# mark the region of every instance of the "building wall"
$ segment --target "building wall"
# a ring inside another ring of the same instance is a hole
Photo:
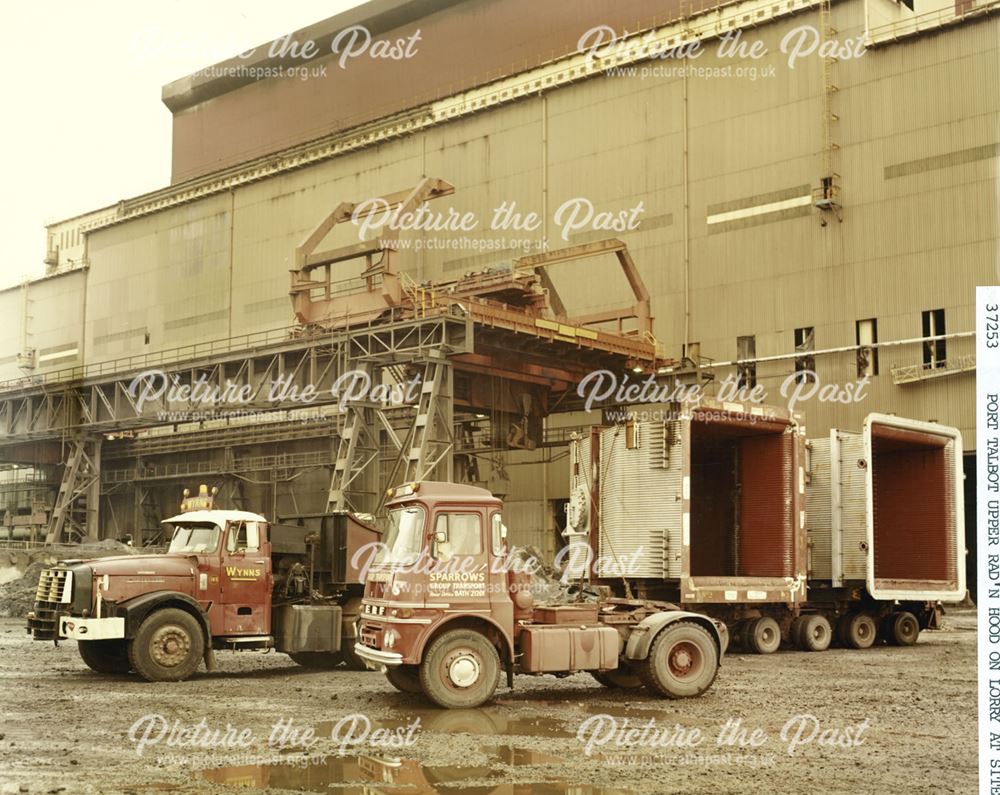
[[[0,317],[4,317],[0,329],[0,382],[79,367],[84,363],[84,321],[87,274],[85,270],[77,270],[38,280],[0,292]],[[17,355],[34,350],[35,364],[33,369],[18,367]]]
[[[412,2],[413,12],[400,3],[373,2],[292,35],[301,44],[312,40],[323,56],[308,61],[291,57],[264,59],[271,47],[261,45],[251,57],[227,61],[219,67],[283,68],[285,77],[247,81],[233,91],[233,78],[204,79],[192,76],[165,87],[164,99],[174,112],[172,182],[176,183],[430,102],[575,51],[582,33],[599,24],[635,32],[678,17],[682,4],[675,0],[647,3],[642,0],[504,0],[467,0],[463,2]],[[403,42],[411,57],[398,60],[370,57],[368,52],[340,63],[341,54],[331,54],[331,38],[342,30],[357,23],[368,27],[374,41]],[[718,5],[713,0],[695,0],[682,5],[688,11]],[[403,6],[387,14],[390,5]]]
[[[758,62],[719,60],[709,52],[696,63],[700,67],[775,67],[773,78],[632,75],[599,77],[129,222],[87,234],[88,269],[30,285],[29,338],[48,349],[82,339],[87,363],[290,325],[289,274],[294,248],[336,204],[399,190],[431,175],[453,182],[457,193],[430,204],[432,209],[474,213],[481,221],[471,240],[545,238],[555,247],[613,235],[624,239],[652,294],[656,335],[669,355],[678,356],[685,341],[699,342],[701,355],[718,362],[736,359],[738,335],[755,335],[757,356],[791,355],[795,328],[814,327],[816,349],[855,345],[855,321],[876,317],[880,342],[920,337],[922,310],[944,308],[949,333],[974,330],[974,286],[997,281],[997,159],[1000,154],[1000,62],[997,18],[989,17],[868,50],[862,57],[833,64],[835,122],[829,127],[842,210],[823,214],[807,203],[759,213],[763,206],[808,195],[826,174],[823,149],[824,85],[818,57],[806,58],[789,70],[778,45],[795,26],[820,24],[814,12],[748,30],[747,39],[762,39],[770,53]],[[906,385],[893,384],[892,368],[921,362],[920,344],[880,350],[879,371],[859,404],[801,403],[810,437],[824,435],[831,426],[857,430],[868,412],[881,411],[958,426],[974,447],[973,373]],[[571,311],[593,311],[622,304],[628,290],[609,257],[554,269],[556,285]],[[479,251],[458,247],[400,252],[402,267],[421,279],[441,280],[509,261],[521,251]],[[546,540],[551,520],[543,501],[566,496],[566,476],[549,463],[544,495],[537,465],[515,466],[524,539]],[[644,203],[637,230],[618,233],[581,230],[564,241],[552,219],[557,207],[576,197],[587,197],[598,210],[620,211]],[[539,233],[495,232],[484,228],[496,207],[505,200],[546,219]],[[858,378],[853,351],[816,357],[820,382],[843,386]],[[4,356],[14,352],[25,305],[17,287],[0,293],[0,312],[19,321],[0,330]],[[835,4],[833,23],[843,37],[860,35],[865,24],[863,0]],[[795,367],[792,360],[758,364],[757,376],[772,402],[783,402],[778,388]],[[974,352],[972,338],[948,341],[948,358]],[[450,236],[404,232],[405,239],[429,242]],[[345,243],[357,232],[348,226],[328,243]],[[685,335],[685,281],[690,311]],[[4,357],[0,376],[14,372]]]

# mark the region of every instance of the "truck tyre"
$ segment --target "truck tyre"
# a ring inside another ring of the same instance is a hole
[[[125,674],[130,671],[131,665],[128,655],[127,642],[123,639],[116,639],[112,640],[86,641],[78,641],[78,650],[83,661],[89,668],[96,672],[106,674]]]
[[[796,648],[803,649],[802,629],[807,617],[806,615],[801,615],[793,619],[790,627],[789,636],[790,641]]]
[[[748,648],[747,640],[749,627],[753,622],[753,620],[741,620],[735,624],[731,634],[731,640],[730,645],[745,650]]]
[[[799,628],[798,647],[805,651],[825,651],[831,644],[833,632],[829,621],[822,615],[815,614],[802,617],[803,620]]]
[[[447,708],[472,708],[481,705],[492,696],[498,685],[500,673],[500,660],[496,649],[486,637],[477,631],[457,629],[446,632],[434,640],[424,653],[419,672],[420,683],[423,691],[435,704]]]
[[[839,623],[839,628],[842,642],[846,647],[856,649],[867,649],[873,645],[877,636],[877,628],[874,620],[868,613],[856,612],[844,616]]]
[[[174,608],[164,608],[153,612],[141,623],[135,637],[129,645],[129,657],[132,668],[145,680],[154,682],[165,681],[180,681],[189,677],[198,667],[203,655],[205,639],[199,622],[190,614],[183,610]]]
[[[401,665],[388,667],[387,666],[385,674],[387,679],[392,686],[401,692],[413,694],[422,694],[423,690],[420,683],[419,672],[419,666],[415,665]]]
[[[769,654],[777,651],[781,643],[781,635],[780,628],[776,620],[768,616],[764,616],[753,620],[749,625],[746,631],[746,643],[749,650],[757,654]]]
[[[605,671],[590,671],[592,677],[604,687],[620,689],[631,689],[638,688],[643,686],[643,682],[636,673],[620,661],[619,668]]]
[[[340,656],[348,669],[354,671],[366,671],[368,668],[364,660],[355,653],[353,646],[353,638],[349,644],[341,649]]]
[[[658,633],[651,646],[647,658],[639,663],[638,669],[643,682],[652,690],[666,697],[675,699],[699,696],[711,687],[717,674],[719,664],[718,651],[715,641],[703,627],[687,621],[680,621],[667,626]]]
[[[916,643],[921,630],[918,620],[911,612],[901,611],[890,616],[889,632],[886,637],[892,645],[903,646],[910,646]]]
[[[341,655],[336,652],[297,652],[287,654],[294,662],[302,667],[319,670],[329,670],[334,668],[340,664],[341,660]]]

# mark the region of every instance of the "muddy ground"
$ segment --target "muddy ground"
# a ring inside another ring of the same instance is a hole
[[[84,668],[74,644],[31,643],[18,619],[0,619],[0,792],[231,792],[234,787],[340,793],[412,792],[569,793],[576,795],[687,792],[973,793],[977,787],[975,611],[950,609],[944,631],[923,633],[916,647],[781,653],[761,657],[737,652],[728,657],[713,689],[701,699],[674,702],[654,699],[642,691],[609,691],[584,674],[563,679],[518,677],[513,693],[502,686],[495,703],[476,711],[450,712],[431,709],[419,698],[396,693],[379,673],[306,671],[281,654],[221,653],[220,671],[177,684],[147,684],[133,677],[101,677]],[[649,720],[673,746],[618,745],[612,731],[647,727]],[[184,747],[185,736],[170,729],[188,727],[187,740],[203,741],[192,728],[204,717],[207,730],[234,729],[229,747]],[[740,720],[746,736],[758,729],[758,747],[717,745],[718,730],[729,720]],[[802,745],[790,753],[781,728],[797,715],[814,715],[820,729],[804,718],[792,725]],[[276,721],[293,721],[281,744],[268,742]],[[343,756],[330,737],[361,739],[368,721],[372,730],[365,742],[343,744]],[[371,742],[377,728],[379,738],[413,744],[387,748]],[[321,739],[311,744],[294,730],[312,728]],[[583,724],[592,754],[577,735]],[[342,720],[355,712],[363,715],[353,725]],[[678,748],[679,735],[692,746]]]

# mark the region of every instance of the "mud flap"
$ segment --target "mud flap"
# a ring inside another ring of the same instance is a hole
[[[206,671],[211,672],[217,669],[217,662],[214,650],[209,641],[206,645],[203,658],[205,663]]]

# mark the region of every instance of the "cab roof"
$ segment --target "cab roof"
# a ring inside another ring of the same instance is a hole
[[[488,490],[477,486],[436,481],[419,481],[416,492],[403,496],[390,498],[389,503],[406,500],[423,499],[467,501],[477,501],[501,503],[501,499],[495,496]]]
[[[221,526],[227,521],[250,521],[267,522],[264,517],[255,513],[237,510],[214,510],[198,510],[185,512],[164,520],[160,523],[178,523],[182,521],[193,522],[212,522]]]

